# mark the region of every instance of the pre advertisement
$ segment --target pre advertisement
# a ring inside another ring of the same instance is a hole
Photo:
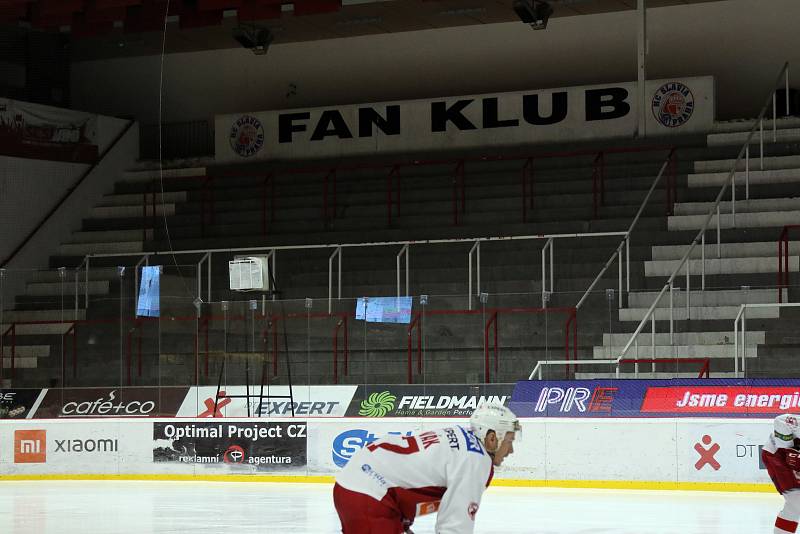
[[[306,467],[306,455],[307,425],[305,421],[294,423],[240,422],[177,422],[171,423],[157,422],[153,424],[153,461],[196,465],[227,466],[233,469],[246,468],[250,470],[271,471]]]
[[[46,394],[38,409],[32,415],[36,418],[74,418],[165,417],[175,416],[181,403],[185,400],[189,387],[163,387],[159,388],[131,387],[129,388],[72,388],[43,390]]]
[[[36,389],[0,389],[0,419],[24,419],[32,417],[45,395],[46,390]]]
[[[237,163],[264,160],[280,160],[469,149],[486,150],[532,144],[633,137],[638,133],[637,81],[622,83],[452,97],[444,98],[218,115],[216,119],[216,159],[222,163]],[[714,119],[714,81],[712,77],[690,77],[647,81],[645,120],[648,136],[657,137],[674,134],[705,133],[711,131]]]
[[[632,380],[545,381],[519,381],[515,387],[509,407],[522,417],[773,417],[779,414],[800,411],[800,380],[786,379],[700,379]]]
[[[248,389],[244,386],[224,386],[219,389],[215,386],[191,387],[176,414],[180,417],[212,418],[217,417],[267,417],[344,417],[357,386],[293,386],[291,390],[292,398],[289,398],[289,386],[274,386],[268,387],[252,386]]]
[[[490,385],[460,385],[373,385],[365,387],[360,386],[347,412],[347,417],[468,417],[481,404],[487,402],[505,405],[511,398],[514,386],[507,384]]]

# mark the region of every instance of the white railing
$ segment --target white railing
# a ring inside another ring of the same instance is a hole
[[[691,264],[688,260],[698,242],[702,242],[701,288],[705,289],[705,235],[715,214],[717,218],[717,254],[720,255],[721,230],[720,221],[720,205],[728,187],[731,186],[731,212],[735,229],[735,194],[737,167],[744,156],[749,155],[749,147],[758,125],[760,133],[760,150],[761,164],[763,169],[763,123],[765,114],[771,99],[775,110],[777,88],[784,82],[788,89],[789,62],[785,63],[772,87],[770,95],[764,104],[749,131],[746,139],[733,163],[730,171],[707,215],[704,223],[677,266],[673,271],[649,308],[617,358],[612,360],[584,360],[587,364],[593,362],[598,364],[611,363],[616,365],[616,376],[620,375],[620,361],[624,359],[631,346],[638,343],[638,337],[649,320],[652,324],[652,333],[651,344],[655,346],[656,325],[655,310],[666,292],[670,292],[669,322],[670,336],[670,343],[673,343],[674,323],[672,294],[674,281],[685,264],[687,321],[690,317],[691,288],[690,284]],[[581,359],[571,361],[539,361],[530,376],[541,376],[541,367],[553,365],[569,365],[584,364]],[[776,118],[773,113],[773,130],[776,130]],[[613,259],[614,255],[606,265],[606,270]],[[786,113],[789,114],[788,95]],[[750,169],[746,167],[746,176]],[[775,133],[772,138],[778,139]],[[746,165],[750,163],[748,158]]]
[[[341,265],[344,248],[393,247],[401,247],[395,261],[397,294],[410,295],[410,258],[412,246],[418,245],[471,243],[472,247],[468,254],[468,305],[471,310],[473,297],[479,295],[481,286],[481,266],[480,243],[516,241],[545,241],[542,251],[543,270],[545,269],[545,252],[550,251],[549,291],[553,290],[554,280],[553,261],[555,240],[584,238],[589,239],[620,236],[625,236],[626,232],[609,232],[549,234],[446,239],[328,244],[276,246],[268,247],[202,249],[156,252],[102,253],[86,255],[80,266],[76,268],[75,287],[76,296],[78,290],[78,272],[83,268],[86,285],[86,308],[88,308],[88,281],[91,258],[128,257],[140,258],[136,264],[138,293],[138,268],[142,263],[149,264],[152,257],[168,255],[199,255],[200,259],[196,264],[197,273],[196,302],[211,302],[212,257],[216,254],[267,252],[267,268],[272,274],[270,284],[274,283],[276,271],[275,266],[278,251],[325,249],[334,249],[328,258],[328,306],[330,312],[334,299],[341,299],[342,289]],[[476,266],[477,293],[473,294],[473,262]],[[543,275],[542,299],[544,304],[547,290],[545,283],[545,270]],[[203,292],[202,276],[206,276],[205,296]],[[334,259],[337,264],[337,276],[334,278]],[[75,306],[78,310],[78,301],[77,296]],[[334,282],[336,289],[334,297]]]
[[[762,308],[762,309],[800,307],[800,303],[747,303],[741,305],[734,321],[734,361],[735,377],[740,377],[740,371],[742,376],[746,376],[746,358],[747,354],[746,327],[746,321],[747,309]],[[740,362],[741,357],[741,366]]]

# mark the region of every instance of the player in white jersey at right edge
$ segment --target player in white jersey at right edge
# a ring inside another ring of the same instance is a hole
[[[769,439],[762,449],[762,460],[777,490],[781,493],[785,500],[784,507],[777,516],[774,529],[774,534],[791,534],[797,532],[800,515],[800,449],[800,415],[784,414],[774,418],[774,430]]]
[[[417,516],[438,512],[435,534],[470,534],[474,531],[475,519],[483,493],[492,479],[495,466],[501,465],[506,456],[512,453],[514,439],[521,429],[518,419],[510,409],[499,405],[487,404],[477,408],[471,417],[469,427],[455,425],[410,436],[389,436],[372,443],[355,454],[337,477],[333,492],[334,501],[342,526],[342,534],[394,534],[411,533],[410,527]]]

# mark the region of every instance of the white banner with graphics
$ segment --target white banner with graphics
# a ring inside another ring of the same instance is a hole
[[[216,408],[218,415],[225,417],[262,417],[266,416],[279,417],[283,416],[308,417],[343,417],[357,389],[355,385],[341,386],[292,386],[292,399],[289,399],[289,386],[273,386],[267,387],[251,386],[249,391],[250,399],[246,397],[248,389],[244,386],[227,386],[220,389],[217,400],[217,386],[192,387],[178,410],[177,417],[212,417]],[[295,408],[292,413],[292,402]]]
[[[216,160],[221,163],[239,163],[255,161],[305,159],[478,148],[484,151],[496,147],[634,137],[637,133],[639,112],[636,97],[637,82],[622,83],[528,91],[355,105],[218,115],[215,123]],[[715,114],[714,81],[712,76],[647,81],[646,135],[650,137],[711,131]]]
[[[0,475],[140,475],[335,475],[358,450],[383,435],[416,433],[431,428],[467,424],[467,419],[371,418],[266,418],[232,419],[219,417],[198,419],[158,419],[0,420]],[[686,483],[770,484],[760,460],[760,445],[765,442],[773,427],[770,419],[522,419],[523,433],[515,444],[515,451],[495,474],[497,479],[514,479],[542,483],[549,481],[600,481],[677,484]]]

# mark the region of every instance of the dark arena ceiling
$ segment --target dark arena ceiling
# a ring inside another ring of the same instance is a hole
[[[71,35],[73,61],[160,54],[165,12],[167,16],[166,50],[170,53],[232,48],[240,46],[232,37],[232,29],[241,23],[265,26],[274,33],[275,44],[471,25],[518,21],[510,0],[293,0],[155,0],[0,0],[0,25]],[[550,0],[554,18],[636,9],[637,0]],[[647,0],[647,8],[700,3],[723,0]]]

